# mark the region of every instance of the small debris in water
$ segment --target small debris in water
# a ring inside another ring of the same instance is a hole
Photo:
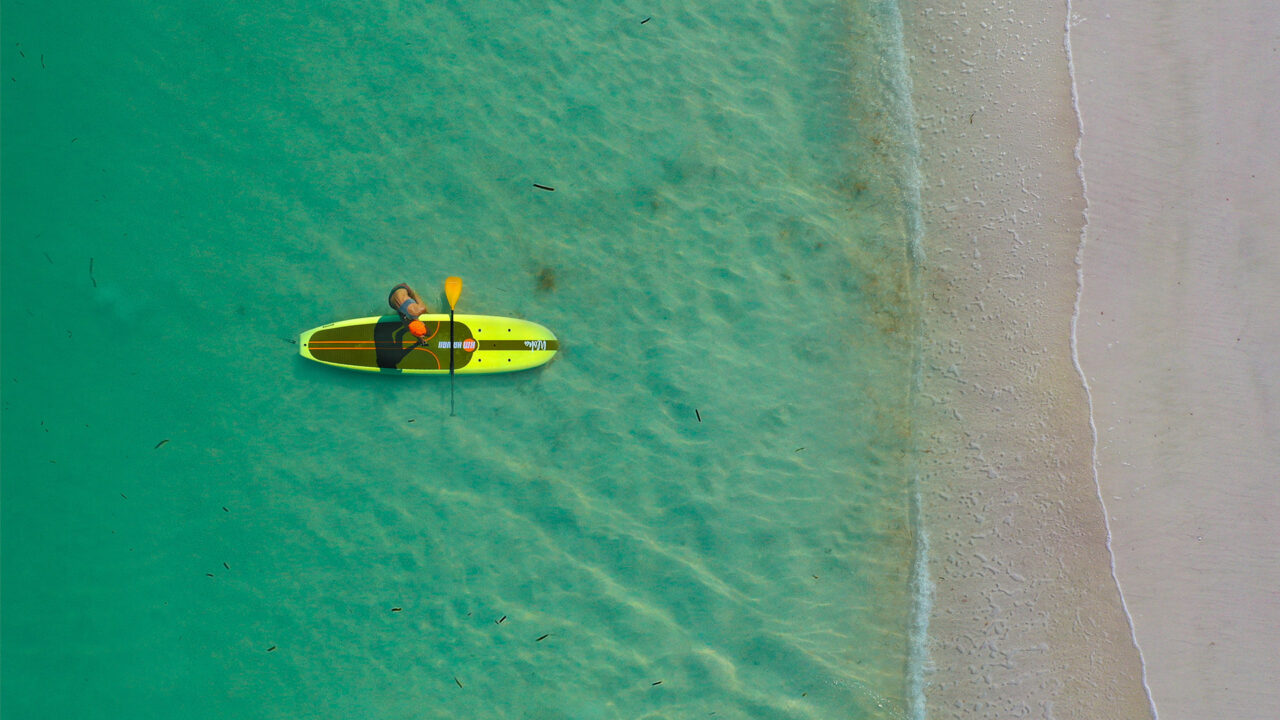
[[[267,649],[267,652],[272,652],[276,650],[277,648],[278,647],[274,645]]]
[[[546,191],[550,191],[554,192],[555,188],[543,185],[536,183],[532,184],[536,188],[541,189]]]
[[[554,268],[545,267],[538,273],[537,280],[537,286],[540,291],[554,291],[556,288],[556,280]]]
[[[544,635],[538,638],[537,638],[535,642],[540,642],[550,636],[548,635],[550,634],[544,634]]]
[[[154,446],[152,450],[157,449],[163,445],[169,442],[169,439],[163,439]]]
[[[459,686],[457,687],[463,688],[463,684],[460,681],[455,675],[454,677],[455,683]]]
[[[702,422],[701,419],[699,410],[695,408],[695,413],[697,417],[698,422]]]

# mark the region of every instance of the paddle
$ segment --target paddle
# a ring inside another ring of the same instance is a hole
[[[451,411],[450,415],[454,417],[454,373],[455,369],[454,360],[454,309],[462,289],[462,281],[460,277],[451,276],[446,278],[445,285],[445,291],[450,307],[450,369]]]

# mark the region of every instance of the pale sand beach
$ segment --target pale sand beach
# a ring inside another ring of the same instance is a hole
[[[921,148],[924,265],[920,277],[926,343],[920,375],[921,509],[930,533],[927,565],[934,587],[926,694],[929,717],[1145,718],[1274,717],[1280,673],[1280,568],[1274,524],[1280,515],[1275,483],[1280,465],[1280,268],[1274,240],[1280,228],[1276,127],[1280,119],[1280,18],[1267,2],[1178,7],[1096,1],[997,4],[906,2],[903,14]]]
[[[1085,202],[1076,151],[1079,135],[1066,47],[1067,6],[1060,2],[1037,1],[1012,4],[905,2],[902,9],[920,146],[924,260],[919,280],[925,341],[919,382],[922,516],[929,529],[927,566],[934,589],[925,693],[929,718],[1139,718],[1152,716],[1139,654],[1112,570],[1105,517],[1095,480],[1089,398],[1075,362],[1071,328],[1079,289],[1076,260],[1081,247]]]
[[[1116,572],[1134,623],[1159,717],[1165,720],[1212,718],[1274,718],[1280,710],[1280,529],[1280,242],[1280,7],[1263,0],[1239,0],[1209,4],[1081,0],[1072,4],[1078,16],[1071,35],[1084,131],[1081,151],[1089,201],[1078,339],[1080,360],[1091,389],[1098,436],[1098,473],[1111,530]]]

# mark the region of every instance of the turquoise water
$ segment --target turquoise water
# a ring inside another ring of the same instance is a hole
[[[896,5],[889,2],[446,2],[177,4],[4,2],[2,38],[3,450],[2,706],[6,717],[491,718],[901,718],[911,712],[909,452],[911,198]],[[563,351],[551,365],[523,374],[456,380],[456,417],[449,417],[449,381],[344,373],[297,357],[297,333],[334,320],[383,313],[387,289],[408,280],[438,309],[446,274],[464,278],[460,311],[532,318],[557,332]]]

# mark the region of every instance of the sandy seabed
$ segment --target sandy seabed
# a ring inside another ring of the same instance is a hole
[[[927,696],[928,717],[1145,718],[1170,718],[1259,717],[1277,702],[1267,678],[1280,677],[1274,652],[1280,610],[1275,546],[1277,439],[1279,285],[1276,256],[1276,143],[1264,130],[1277,114],[1278,12],[1248,1],[1173,12],[1156,3],[1056,2],[997,2],[905,2],[902,9],[921,152],[924,265],[920,276],[925,344],[920,383],[923,517],[931,530],[928,566],[934,589]]]

